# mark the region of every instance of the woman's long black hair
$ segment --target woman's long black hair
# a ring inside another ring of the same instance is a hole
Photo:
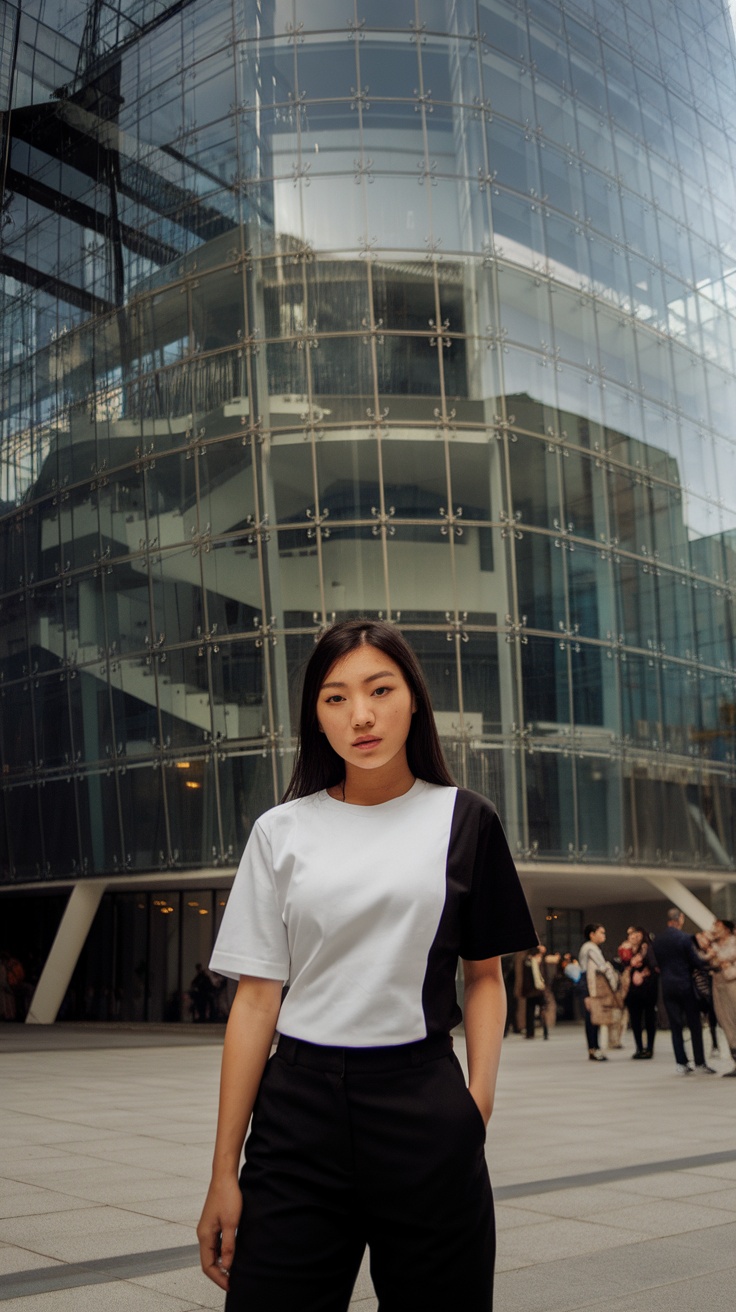
[[[426,682],[415,653],[395,626],[385,621],[365,619],[352,619],[334,624],[322,634],[307,664],[302,693],[299,738],[292,777],[282,801],[303,797],[341,783],[345,776],[345,762],[332,747],[318,726],[317,703],[322,686],[335,663],[360,646],[369,645],[384,653],[399,667],[413,696],[416,709],[412,717],[406,745],[408,767],[414,776],[431,783],[448,786],[454,785],[442,751]]]

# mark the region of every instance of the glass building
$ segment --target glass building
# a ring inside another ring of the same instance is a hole
[[[3,945],[42,967],[72,891],[89,895],[66,950],[72,978],[62,1015],[170,1019],[192,1014],[189,980],[208,950],[251,821],[279,799],[291,771],[300,671],[319,631],[335,617],[377,614],[397,622],[424,662],[446,751],[458,781],[496,799],[540,925],[575,937],[593,909],[694,891],[723,915],[734,903],[736,744],[736,43],[726,0],[23,0],[0,13],[0,649]]]

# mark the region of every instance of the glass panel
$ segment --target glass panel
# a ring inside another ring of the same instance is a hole
[[[114,961],[116,1017],[124,1022],[140,1022],[146,1019],[146,985],[148,961],[147,942],[148,894],[144,892],[116,894],[114,899],[115,917],[115,954]]]
[[[180,1021],[184,1019],[183,999],[181,995],[179,969],[179,936],[181,896],[179,892],[164,892],[159,894],[153,893],[150,898],[149,915],[149,983],[148,1020],[156,1022],[169,1021]]]
[[[518,514],[521,528],[528,525],[552,529],[561,523],[562,511],[560,497],[559,475],[557,459],[546,443],[520,435],[508,448],[514,510]]]
[[[503,720],[508,718],[508,710],[502,707],[502,702],[499,665],[507,659],[503,638],[497,633],[469,631],[466,642],[460,644],[460,651],[463,691],[463,704],[466,729],[473,740],[485,735],[500,735],[504,728]],[[495,615],[487,615],[486,619],[492,623],[495,619]]]
[[[157,763],[138,764],[129,758],[128,769],[119,775],[119,781],[126,853],[121,857],[129,869],[157,870],[163,867],[167,859],[166,815],[163,793],[163,781],[161,769],[156,768]]]
[[[563,540],[560,536],[555,540],[526,529],[520,540],[515,541],[516,566],[519,607],[525,618],[528,627],[556,632],[565,619],[564,575],[566,551],[559,545]]]
[[[600,551],[583,547],[576,543],[574,552],[566,553],[567,564],[569,605],[571,625],[575,632],[584,637],[604,638],[615,629],[615,618],[612,610],[611,579],[608,561],[602,558]]]
[[[578,756],[575,763],[578,791],[580,799],[579,816],[579,841],[586,860],[615,858],[621,850],[623,838],[618,763],[603,757]]]
[[[249,755],[227,755],[218,763],[219,770],[224,830],[225,848],[228,853],[232,853],[235,860],[239,860],[256,819],[265,810],[276,804],[270,761],[260,752]]]
[[[181,965],[182,1019],[202,1023],[217,1021],[222,1019],[215,979],[207,968],[214,941],[213,893],[211,889],[200,890],[187,888],[182,894],[181,905]]]
[[[121,844],[121,829],[118,805],[117,780],[111,768],[107,773],[91,772],[77,780],[80,812],[80,823],[82,854],[82,866],[84,873],[104,873],[120,866]]]
[[[529,823],[529,845],[537,855],[553,859],[567,859],[575,847],[573,812],[572,761],[555,755],[536,752],[526,757],[526,795]]]
[[[527,643],[522,646],[522,657],[524,712],[525,723],[536,722],[536,729],[545,734],[557,732],[555,726],[562,725],[569,732],[571,710],[565,653],[561,650],[559,641],[530,635]]]

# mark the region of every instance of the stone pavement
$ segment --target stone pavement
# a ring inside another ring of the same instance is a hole
[[[661,1034],[654,1062],[631,1062],[631,1043],[600,1066],[587,1061],[582,1028],[559,1027],[547,1042],[510,1036],[505,1041],[497,1106],[488,1140],[488,1156],[497,1199],[499,1242],[496,1312],[615,1312],[625,1299],[650,1312],[692,1312],[692,1308],[733,1305],[736,1286],[736,1080],[675,1075],[668,1034]],[[214,1126],[221,1032],[202,1027],[127,1030],[123,1027],[61,1026],[45,1029],[2,1025],[0,1031],[0,1299],[9,1312],[109,1312],[186,1312],[193,1309],[222,1309],[222,1297],[197,1266],[193,1233],[208,1178]],[[354,1312],[374,1312],[376,1301],[364,1267],[351,1306]]]

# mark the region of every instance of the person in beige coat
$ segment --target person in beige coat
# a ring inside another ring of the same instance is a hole
[[[712,971],[713,1001],[717,1019],[726,1036],[732,1056],[736,1062],[736,927],[731,920],[718,919],[714,923],[709,935],[712,946],[708,956]],[[736,1065],[725,1074],[730,1077],[736,1077]]]
[[[621,1023],[623,1008],[619,977],[613,965],[605,959],[601,948],[606,938],[605,927],[597,922],[585,926],[585,940],[578,955],[579,964],[583,972],[581,983],[586,1011],[585,1020],[589,1059],[595,1061],[607,1061],[599,1046],[599,1027],[603,1025],[614,1026]]]

